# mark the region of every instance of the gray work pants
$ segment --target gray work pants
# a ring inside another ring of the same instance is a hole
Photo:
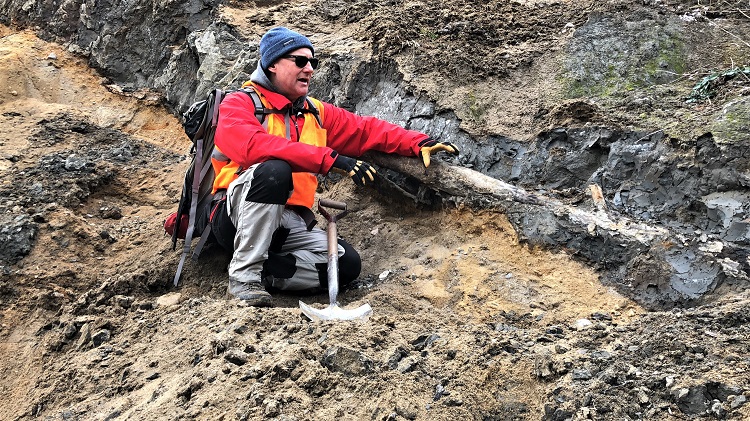
[[[264,195],[258,195],[258,185],[267,181],[256,177],[259,163],[244,171],[227,189],[227,212],[237,231],[234,240],[232,258],[228,267],[230,280],[241,282],[260,282],[265,262],[269,259],[269,249],[273,247],[271,262],[278,262],[285,270],[275,272],[272,278],[267,279],[272,287],[282,290],[299,291],[317,289],[321,287],[321,265],[327,264],[327,236],[324,230],[316,228],[308,231],[305,222],[299,215],[282,204],[256,202],[246,199]],[[344,246],[338,245],[339,256],[344,255]]]

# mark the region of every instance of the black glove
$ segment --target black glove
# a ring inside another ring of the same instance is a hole
[[[418,146],[420,147],[419,155],[422,159],[425,167],[429,166],[431,161],[430,156],[433,152],[434,153],[441,151],[445,151],[449,153],[454,155],[458,155],[459,151],[457,147],[448,142],[439,142],[429,137],[419,142]]]
[[[331,169],[341,173],[350,176],[357,185],[364,186],[367,181],[368,177],[370,181],[374,181],[374,175],[376,174],[376,170],[369,164],[363,161],[352,158],[339,154],[335,150],[331,156],[336,158]]]

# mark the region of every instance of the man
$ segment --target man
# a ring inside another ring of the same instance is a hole
[[[429,165],[430,154],[440,151],[458,154],[458,149],[449,143],[437,142],[426,135],[371,117],[363,117],[307,96],[312,75],[318,64],[311,42],[302,34],[277,26],[263,35],[260,44],[260,58],[257,68],[242,88],[255,90],[269,112],[260,123],[250,94],[240,91],[228,95],[220,105],[220,116],[215,136],[215,149],[212,161],[217,174],[213,188],[219,198],[226,195],[225,210],[221,207],[214,223],[220,227],[214,230],[220,244],[233,252],[229,267],[228,293],[252,306],[269,306],[273,299],[265,288],[292,291],[314,290],[327,286],[327,238],[325,232],[310,225],[317,182],[316,174],[326,174],[333,169],[348,175],[360,186],[373,181],[376,171],[371,165],[355,158],[370,150],[409,156],[421,156],[425,165]],[[343,240],[339,240],[339,278],[342,286],[352,281],[360,274],[361,260],[356,251]]]

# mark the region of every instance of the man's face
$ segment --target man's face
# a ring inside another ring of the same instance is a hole
[[[270,79],[279,92],[293,102],[299,98],[307,95],[309,88],[309,84],[314,70],[311,64],[308,62],[301,68],[296,65],[294,58],[284,58],[289,55],[302,56],[309,58],[313,56],[312,51],[303,47],[287,54],[272,65],[267,69],[270,73]]]

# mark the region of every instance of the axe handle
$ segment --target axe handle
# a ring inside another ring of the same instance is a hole
[[[338,305],[337,298],[339,288],[338,277],[338,243],[336,222],[332,220],[328,222],[327,232],[328,250],[328,264],[327,268],[328,286],[330,305],[334,306]]]
[[[328,199],[320,199],[319,202],[319,206],[320,206],[341,210],[345,210],[348,208],[347,207],[346,203],[332,200]]]

